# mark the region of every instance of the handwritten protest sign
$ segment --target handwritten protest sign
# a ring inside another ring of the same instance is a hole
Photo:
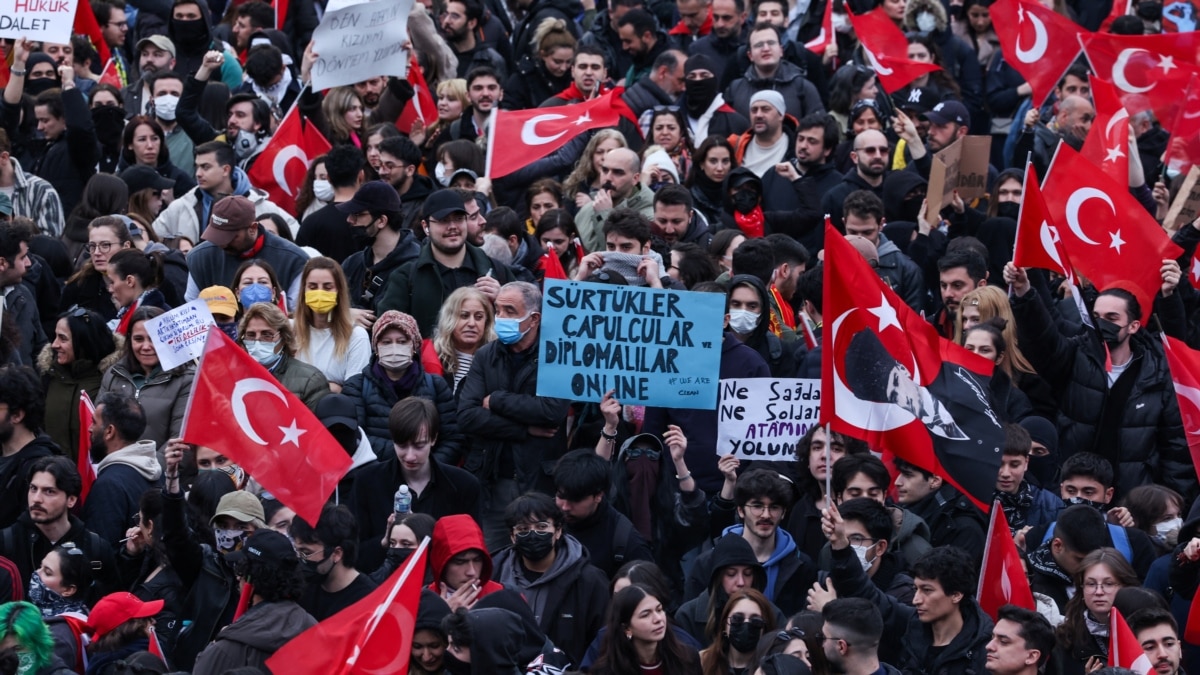
[[[747,379],[721,379],[719,390],[717,455],[733,454],[741,459],[775,460],[790,460],[794,458],[796,443],[813,426],[818,424],[821,383],[820,379],[798,379],[751,378]]]
[[[716,408],[725,298],[721,294],[687,292],[546,279],[545,284],[539,345],[538,395],[583,401],[601,401],[606,392],[614,389],[614,397],[622,403],[679,408],[710,409]]]
[[[408,39],[407,22],[414,0],[397,0],[393,2],[368,2],[350,5],[327,13],[313,34],[314,51],[319,54],[312,67],[312,87],[322,91],[331,87],[351,84],[375,77],[389,75],[406,76],[408,59],[402,47]]]
[[[1200,166],[1193,165],[1188,173],[1168,211],[1163,223],[1164,227],[1170,232],[1174,232],[1184,225],[1188,224],[1200,217],[1200,173]]]
[[[0,0],[0,38],[26,38],[32,41],[41,41],[57,43],[68,43],[71,36],[78,0]]]
[[[160,366],[164,371],[173,369],[189,361],[200,357],[203,353],[208,328],[216,323],[205,300],[197,299],[145,322],[145,326],[160,361]]]
[[[986,196],[991,140],[991,136],[964,136],[935,154],[931,160],[931,165],[927,196],[928,213],[937,213],[951,203],[955,189],[964,201]]]

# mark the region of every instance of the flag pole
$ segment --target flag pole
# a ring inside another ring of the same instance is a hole
[[[487,131],[488,135],[487,139],[485,165],[485,176],[491,181],[493,160],[495,141],[495,134],[496,118],[501,112],[497,109],[493,109],[488,118],[487,125]]]
[[[831,454],[831,446],[832,442],[831,429],[831,424],[827,423],[825,427],[826,438],[825,445],[826,477],[825,478],[825,492],[827,508],[832,505],[831,484],[832,467]]]

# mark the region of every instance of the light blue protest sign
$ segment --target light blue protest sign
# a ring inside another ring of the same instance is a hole
[[[538,395],[581,401],[599,401],[611,389],[620,403],[677,408],[716,409],[725,299],[721,294],[677,291],[547,279],[545,283],[539,346]]]

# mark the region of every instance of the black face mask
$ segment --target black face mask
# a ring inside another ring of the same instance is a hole
[[[1002,202],[997,205],[997,216],[1007,218],[1014,220],[1018,219],[1020,208],[1020,204],[1015,202]]]
[[[759,621],[743,621],[742,623],[730,625],[729,629],[728,638],[731,647],[742,653],[751,653],[755,651],[758,642],[762,635],[764,625]]]
[[[1096,509],[1102,513],[1106,511],[1108,505],[1104,503],[1092,501],[1081,497],[1072,497],[1064,500],[1064,503],[1069,506],[1078,505],[1086,505]]]
[[[322,583],[329,575],[332,570],[332,565],[328,571],[323,573],[318,570],[319,566],[325,563],[325,558],[320,561],[302,561],[303,566],[302,571],[306,582],[311,585],[317,585]],[[328,551],[325,556],[329,556]]]
[[[190,20],[171,19],[172,38],[177,48],[182,48],[188,51],[197,51],[205,49],[210,43],[209,31],[206,21],[202,18]]]
[[[51,77],[41,77],[43,78],[27,79],[24,86],[24,92],[34,97],[41,93],[50,89],[60,87],[61,85],[58,79]]]
[[[909,198],[902,202],[898,213],[899,221],[916,223],[919,217],[922,201],[924,197],[918,198]],[[937,218],[937,214],[930,214],[934,217],[928,219],[931,223]]]
[[[1122,327],[1114,323],[1098,317],[1095,318],[1097,332],[1105,343],[1110,349],[1119,345],[1121,341],[1120,335],[1120,331]]]
[[[386,559],[388,563],[393,565],[397,568],[405,562],[409,556],[413,553],[415,549],[402,547],[396,548],[389,548],[386,553]]]
[[[750,190],[742,190],[732,195],[731,202],[735,210],[743,214],[750,214],[758,204],[758,195]]]
[[[685,106],[689,115],[695,118],[699,118],[713,102],[719,90],[719,84],[715,76],[698,80],[685,80]]]
[[[367,233],[375,222],[374,220],[365,227],[351,227],[353,240],[356,247],[360,249],[364,249],[372,245],[375,240],[375,236],[369,236]]]
[[[95,127],[97,138],[102,145],[107,146],[119,145],[125,124],[125,110],[118,106],[100,106],[91,110],[91,114]]]
[[[1138,2],[1136,12],[1138,17],[1144,20],[1153,22],[1158,21],[1162,18],[1162,12],[1163,8],[1161,2],[1149,1]]]
[[[554,532],[543,532],[531,531],[525,535],[516,537],[514,548],[523,558],[535,562],[543,560],[550,554],[554,547]]]

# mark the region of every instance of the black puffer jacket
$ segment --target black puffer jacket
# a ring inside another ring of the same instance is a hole
[[[1028,292],[1023,296],[1012,298],[1012,308],[1017,324],[1019,341],[1030,362],[1056,393],[1060,404],[1058,423],[1062,459],[1083,451],[1097,452],[1108,459],[1117,471],[1117,497],[1138,486],[1153,483],[1171,488],[1190,500],[1196,496],[1197,483],[1183,429],[1179,408],[1161,343],[1136,332],[1131,339],[1133,361],[1124,377],[1135,377],[1125,401],[1111,403],[1105,364],[1105,347],[1093,330],[1071,338],[1061,336],[1038,292]],[[1118,416],[1116,438],[1107,438],[1103,428],[1113,415]]]
[[[385,460],[394,456],[393,444],[389,430],[388,419],[392,407],[401,400],[397,395],[391,383],[381,380],[374,371],[375,357],[360,373],[352,376],[345,382],[342,393],[354,400],[357,410],[358,424],[368,436],[372,449],[378,458]],[[424,398],[435,403],[440,420],[440,427],[437,433],[436,457],[449,461],[459,457],[462,438],[457,425],[457,408],[453,393],[443,378],[428,374],[421,371],[416,384],[408,396]],[[421,369],[419,361],[414,361],[414,368]]]
[[[510,76],[504,87],[504,96],[500,106],[502,110],[521,110],[538,107],[542,102],[567,88],[572,82],[570,70],[560,77],[556,77],[547,70],[539,57],[525,58],[519,65],[517,71]]]

